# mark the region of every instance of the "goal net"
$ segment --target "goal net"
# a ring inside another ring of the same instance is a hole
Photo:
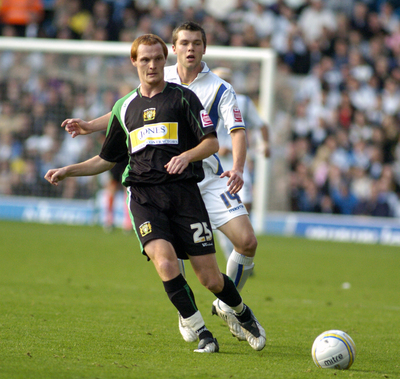
[[[73,139],[59,126],[65,118],[76,117],[88,120],[98,117],[110,111],[115,101],[136,87],[140,83],[129,59],[130,43],[87,41],[57,40],[0,37],[0,101],[1,105],[0,122],[0,195],[7,195],[83,199],[94,198],[104,187],[107,179],[104,174],[97,177],[71,178],[57,187],[50,186],[42,177],[48,169],[82,161],[99,153],[104,136],[103,132]],[[237,93],[248,94],[258,107],[260,116],[273,128],[273,110],[276,57],[274,51],[267,49],[208,46],[204,58],[211,69],[221,65],[233,70],[233,85]],[[271,182],[269,178],[270,164],[255,146],[250,147],[255,150],[253,221],[256,231],[262,231],[262,220],[268,207]],[[177,61],[171,50],[168,64],[173,64]]]

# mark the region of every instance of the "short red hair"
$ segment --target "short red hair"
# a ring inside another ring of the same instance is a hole
[[[168,53],[168,49],[164,41],[159,36],[152,34],[145,34],[135,39],[131,46],[131,57],[135,62],[137,59],[137,55],[138,49],[140,45],[147,45],[149,46],[154,45],[158,43],[162,46],[165,59],[167,59]]]

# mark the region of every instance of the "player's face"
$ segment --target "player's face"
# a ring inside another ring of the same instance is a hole
[[[142,85],[156,86],[164,81],[164,68],[166,61],[161,44],[158,43],[154,45],[139,45],[137,52],[137,58],[135,61],[131,59],[133,64],[137,69],[139,78]]]
[[[175,45],[172,46],[174,52],[177,56],[177,60],[178,64],[188,69],[195,69],[201,66],[201,62],[203,55],[205,52],[205,48],[200,31],[192,31],[182,30],[178,33],[178,37]]]

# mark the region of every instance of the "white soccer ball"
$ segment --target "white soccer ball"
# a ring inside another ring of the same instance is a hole
[[[311,353],[315,364],[320,368],[345,369],[349,369],[355,360],[356,350],[354,342],[348,334],[339,330],[329,330],[319,335],[315,340],[313,344]]]

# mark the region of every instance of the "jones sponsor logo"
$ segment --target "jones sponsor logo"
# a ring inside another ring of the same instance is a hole
[[[139,132],[138,130],[137,136],[139,140],[143,141],[150,138],[157,138],[165,136],[167,133],[167,127],[164,125],[154,125],[156,126],[151,126],[142,128]]]
[[[332,364],[340,362],[343,358],[343,355],[341,354],[336,355],[338,356],[333,356],[333,357],[324,361],[324,365],[327,366],[331,366]]]
[[[165,122],[154,124],[146,125],[138,129],[136,129],[130,132],[131,153],[134,153],[144,148],[149,145],[174,144],[178,144],[178,122],[171,123]]]

